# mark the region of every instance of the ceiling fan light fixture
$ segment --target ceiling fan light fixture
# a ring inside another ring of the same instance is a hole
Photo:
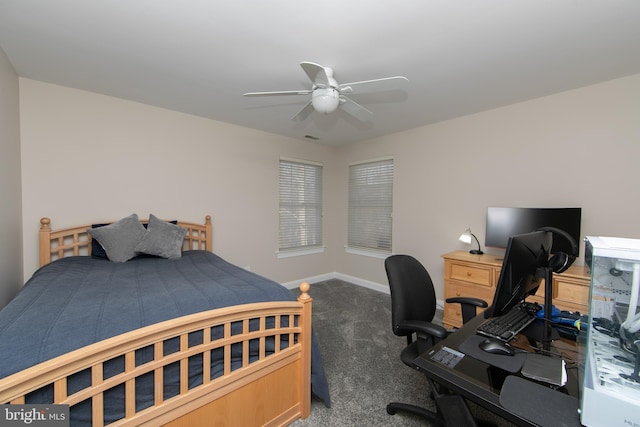
[[[328,114],[334,112],[338,107],[340,100],[339,93],[336,89],[332,88],[316,88],[312,94],[312,104],[315,110],[323,114]]]
[[[248,92],[243,96],[270,96],[311,95],[311,99],[305,105],[291,120],[298,122],[305,120],[309,115],[315,111],[326,115],[332,113],[340,107],[346,113],[363,122],[369,121],[373,118],[373,113],[345,95],[382,91],[399,90],[408,79],[402,76],[389,77],[377,79],[352,82],[340,85],[333,76],[333,69],[315,63],[304,61],[300,65],[313,84],[310,89],[261,92]]]

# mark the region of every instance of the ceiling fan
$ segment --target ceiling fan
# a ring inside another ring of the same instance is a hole
[[[367,93],[400,89],[404,82],[408,81],[407,77],[399,76],[340,84],[333,78],[333,69],[311,62],[301,62],[300,65],[313,83],[311,89],[286,91],[254,92],[245,93],[244,96],[252,97],[257,96],[278,96],[301,95],[311,95],[311,99],[291,120],[296,121],[304,121],[314,110],[324,114],[333,113],[339,106],[346,112],[362,121],[368,121],[373,117],[373,113],[361,105],[350,99],[345,95]]]

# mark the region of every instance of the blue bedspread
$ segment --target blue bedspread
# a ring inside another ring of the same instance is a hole
[[[241,304],[269,301],[296,300],[291,292],[279,284],[229,263],[216,255],[205,251],[186,251],[179,260],[169,260],[152,257],[140,257],[125,263],[117,263],[85,256],[63,258],[39,269],[10,304],[0,311],[0,379],[42,362],[101,340],[166,320],[207,310]],[[312,341],[312,391],[329,406],[329,392],[315,336]]]

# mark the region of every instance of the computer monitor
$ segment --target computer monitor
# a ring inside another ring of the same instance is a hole
[[[553,240],[552,232],[545,231],[536,231],[528,233],[515,235],[509,238],[493,302],[490,308],[485,311],[486,317],[493,317],[502,316],[528,296],[535,293],[544,277],[543,272],[548,262]]]
[[[510,236],[534,231],[546,227],[552,227],[560,229],[569,235],[576,242],[580,242],[581,218],[581,208],[525,208],[503,207],[487,207],[485,246],[490,247],[506,248]],[[567,239],[555,239],[552,245],[552,253],[562,252],[569,253],[575,250]],[[578,246],[576,252],[580,251]]]

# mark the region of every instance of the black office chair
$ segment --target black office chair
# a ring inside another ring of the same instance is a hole
[[[413,361],[437,342],[447,337],[450,332],[440,325],[431,323],[436,312],[436,297],[432,280],[428,272],[420,262],[410,255],[392,255],[385,260],[385,266],[390,288],[392,303],[392,321],[393,333],[398,336],[406,336],[407,346],[401,353],[401,360],[407,365],[414,368]],[[458,395],[447,393],[429,379],[434,400],[438,409],[437,414],[419,406],[396,402],[388,403],[387,412],[393,416],[398,410],[413,413],[425,418],[438,425],[446,424],[454,426],[460,425],[471,426],[476,425],[463,398]],[[459,297],[447,299],[447,303],[460,303],[462,308],[463,323],[474,317],[477,307],[488,307],[486,302],[476,298]],[[413,340],[414,333],[417,338]]]

